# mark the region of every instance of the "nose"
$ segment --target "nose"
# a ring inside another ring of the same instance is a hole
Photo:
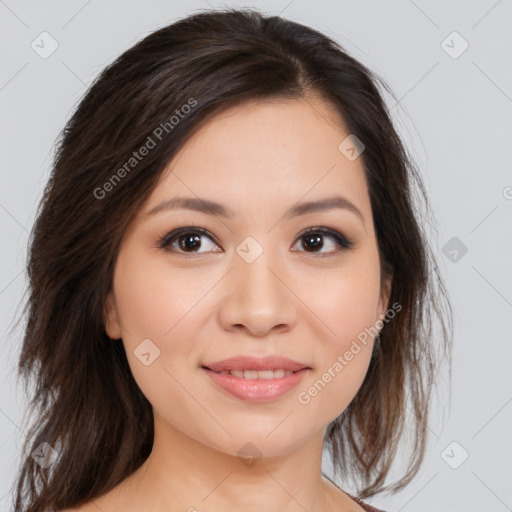
[[[248,263],[236,255],[234,262],[234,267],[228,275],[225,283],[226,291],[219,312],[219,320],[226,331],[245,331],[249,335],[259,337],[266,336],[273,330],[277,332],[289,331],[297,321],[297,312],[298,300],[291,289],[292,283],[281,265],[276,264],[276,260],[267,256],[268,252],[264,251],[255,261]]]

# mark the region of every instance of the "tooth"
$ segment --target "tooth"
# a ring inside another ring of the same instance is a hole
[[[283,378],[284,377],[293,374],[294,372],[290,370],[278,369],[272,370],[236,370],[222,371],[218,373],[234,376],[238,378],[253,379],[262,379],[266,380]]]
[[[275,374],[273,370],[269,370],[265,371],[258,371],[257,374],[257,378],[262,379],[273,379]]]

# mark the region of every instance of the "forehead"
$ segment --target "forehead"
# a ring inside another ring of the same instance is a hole
[[[369,202],[362,158],[350,161],[339,149],[340,143],[350,135],[334,106],[319,98],[290,100],[256,100],[228,109],[213,117],[192,135],[168,165],[148,202],[150,209],[155,203],[177,195],[195,196],[233,205],[235,210],[264,205],[286,206],[302,200],[313,200],[327,195],[340,194],[348,198],[368,215]]]

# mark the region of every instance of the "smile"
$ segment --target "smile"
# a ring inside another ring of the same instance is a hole
[[[293,374],[294,372],[290,370],[280,369],[276,369],[272,370],[228,370],[219,372],[215,372],[226,375],[231,375],[239,378],[250,379],[265,379],[267,380],[279,378]]]
[[[294,371],[281,369],[260,371],[254,370],[234,370],[218,372],[202,366],[202,369],[216,386],[222,390],[239,399],[244,401],[257,402],[264,402],[276,400],[284,395],[296,386],[310,370],[309,368]]]

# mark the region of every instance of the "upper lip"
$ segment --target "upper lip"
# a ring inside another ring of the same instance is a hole
[[[301,363],[282,356],[274,355],[264,357],[244,356],[233,357],[212,363],[204,364],[202,366],[217,372],[233,370],[252,370],[261,371],[277,369],[281,369],[294,371],[298,371],[305,368],[310,368],[305,364]]]

